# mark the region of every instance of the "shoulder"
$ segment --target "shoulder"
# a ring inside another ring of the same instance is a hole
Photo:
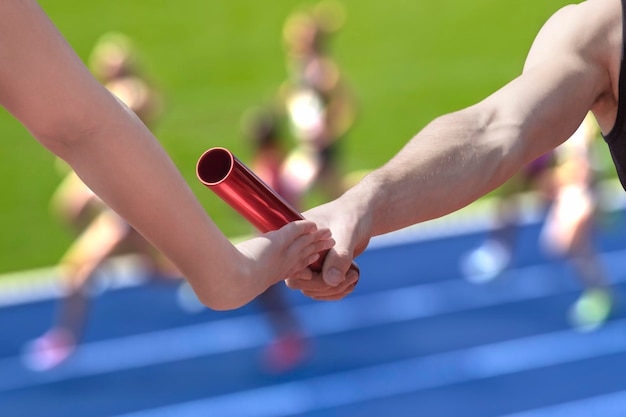
[[[617,46],[621,55],[622,32],[622,11],[621,0],[588,0],[580,3],[568,5],[555,12],[546,22],[540,31],[534,44],[541,43],[558,45],[566,52],[576,51],[581,53],[614,51]]]
[[[611,127],[615,117],[618,99],[618,86],[623,52],[622,33],[622,0],[588,0],[577,4],[568,5],[555,12],[546,22],[539,32],[532,46],[524,67],[525,71],[544,64],[562,67],[567,65],[571,71],[587,74],[587,80],[595,91],[596,101],[592,108],[604,132]]]

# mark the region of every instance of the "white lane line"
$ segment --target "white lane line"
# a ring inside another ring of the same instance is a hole
[[[201,415],[227,417],[283,417],[379,399],[462,383],[497,377],[569,363],[626,351],[626,319],[612,322],[596,333],[583,335],[569,331],[562,331],[475,347],[456,351],[415,358],[290,382],[262,387],[204,399],[120,415],[116,417],[192,417]],[[586,414],[585,417],[609,417],[604,414]],[[561,414],[568,417],[580,416],[584,414]]]
[[[64,294],[64,287],[58,273],[58,267],[48,267],[0,275],[0,308],[4,307],[61,298]],[[128,255],[112,258],[99,268],[95,275],[95,279],[91,289],[93,291],[111,290],[135,286],[145,283],[148,278],[142,268],[142,262],[138,256]]]
[[[310,337],[334,334],[360,329],[489,307],[537,299],[577,289],[577,283],[555,279],[550,276],[555,266],[543,265],[509,271],[501,285],[485,286],[476,286],[461,280],[451,280],[402,288],[347,298],[338,303],[313,303],[293,307]],[[263,346],[270,340],[266,322],[262,316],[250,315],[183,327],[82,344],[66,364],[56,369],[43,373],[35,373],[25,370],[19,357],[10,357],[0,360],[0,392],[32,386],[160,364],[186,359]],[[603,255],[605,263],[613,269],[626,257],[626,249]],[[615,283],[626,281],[626,274],[615,275]]]
[[[624,417],[626,414],[626,391],[620,391],[609,394],[601,395],[569,402],[507,415],[502,417]]]

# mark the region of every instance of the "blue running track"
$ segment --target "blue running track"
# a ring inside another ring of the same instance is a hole
[[[178,283],[139,285],[105,291],[94,298],[86,338],[68,362],[50,372],[34,372],[24,367],[20,355],[23,345],[46,330],[51,323],[57,302],[52,296],[29,302],[5,303],[0,312],[0,417],[295,417],[626,417],[626,315],[619,301],[626,293],[626,217],[618,211],[595,236],[618,297],[618,304],[608,324],[593,333],[581,333],[570,329],[566,312],[582,290],[569,265],[545,256],[537,246],[540,223],[531,222],[523,227],[512,267],[493,282],[477,285],[465,281],[459,271],[459,259],[485,237],[484,229],[426,237],[416,229],[375,241],[358,260],[363,275],[354,294],[339,302],[313,302],[295,292],[286,291],[310,339],[310,359],[286,374],[266,373],[259,358],[271,337],[271,331],[260,307],[254,303],[233,312],[185,312],[177,303]]]

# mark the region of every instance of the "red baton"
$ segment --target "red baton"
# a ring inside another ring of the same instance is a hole
[[[196,169],[197,176],[202,183],[233,208],[257,229],[263,233],[278,229],[290,222],[304,219],[300,212],[294,208],[227,149],[220,147],[216,147],[208,150],[199,158]],[[328,251],[324,251],[316,262],[310,265],[311,269],[317,272],[321,271],[324,257]],[[353,262],[351,268],[359,271],[358,266]]]

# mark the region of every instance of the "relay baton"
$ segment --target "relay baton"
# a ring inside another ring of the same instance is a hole
[[[304,219],[300,212],[294,208],[282,197],[262,180],[250,169],[237,158],[227,148],[215,147],[204,152],[198,161],[196,169],[197,177],[202,183],[236,211],[262,233],[266,233],[280,228],[290,222]],[[320,258],[314,263],[310,265],[311,269],[317,272],[321,271],[324,258],[328,250],[320,253]],[[358,266],[353,262],[351,268],[359,272]]]

